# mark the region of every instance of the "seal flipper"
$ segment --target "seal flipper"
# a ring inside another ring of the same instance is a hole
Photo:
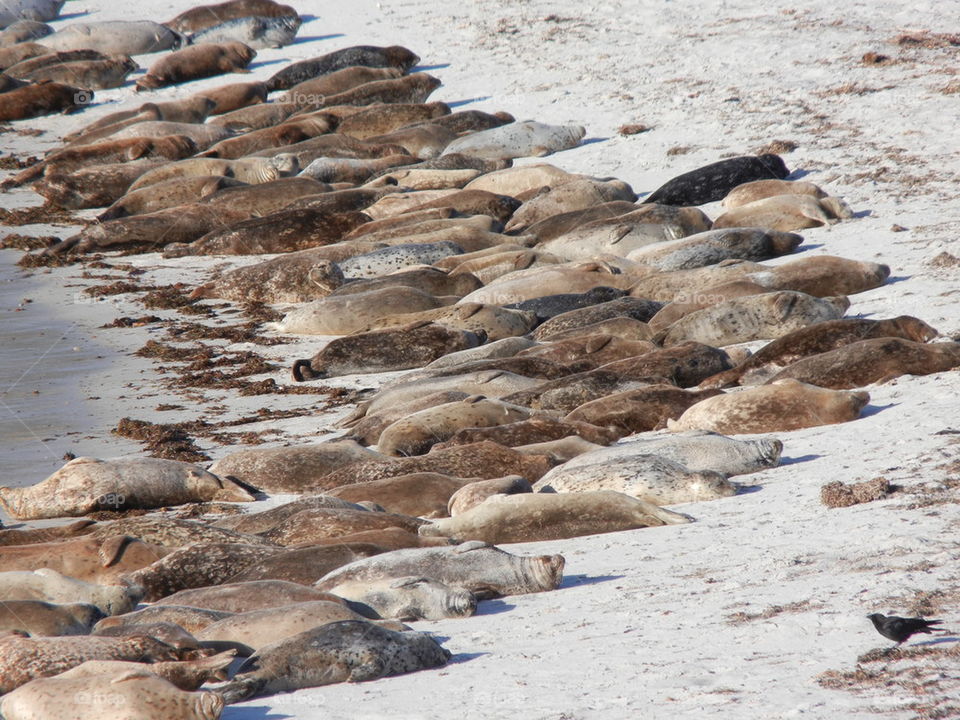
[[[233,704],[247,700],[255,696],[263,689],[266,684],[266,680],[262,678],[250,677],[234,679],[234,680],[221,687],[211,690],[221,697],[225,704]]]

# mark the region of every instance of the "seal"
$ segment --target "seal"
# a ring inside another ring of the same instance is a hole
[[[414,73],[400,77],[368,82],[336,94],[326,96],[318,106],[322,108],[344,105],[370,105],[376,103],[422,103],[442,84],[439,79],[426,73]]]
[[[118,510],[136,508],[152,508],[194,502],[207,502],[213,500],[236,502],[253,501],[254,497],[239,485],[227,479],[220,478],[188,463],[152,458],[124,458],[108,460],[81,457],[70,461],[59,470],[40,483],[24,488],[0,488],[0,503],[11,516],[20,519],[34,519],[84,515],[99,509]]]
[[[111,113],[87,125],[79,131],[64,136],[64,140],[71,144],[79,141],[86,145],[95,142],[125,127],[140,122],[162,120],[171,122],[194,123],[203,123],[216,105],[210,98],[195,96],[180,100],[164,102],[152,102],[144,103],[133,109]]]
[[[275,158],[254,158],[238,160],[211,158],[192,158],[165,164],[160,168],[144,173],[131,186],[130,190],[137,190],[164,181],[181,177],[222,175],[249,184],[257,184],[272,181],[298,172],[298,165],[295,157],[282,155]]]
[[[525,310],[537,310],[529,305],[519,305],[527,300],[560,294],[582,294],[599,287],[626,290],[636,279],[606,263],[596,262],[580,262],[576,263],[531,268],[510,273],[463,297],[461,302],[471,302],[503,305]],[[569,305],[564,305],[556,314],[573,308]],[[609,296],[592,302],[600,302],[613,298]]]
[[[605,253],[624,257],[633,251],[646,246],[685,237],[709,230],[712,226],[710,219],[697,208],[650,204],[622,213],[601,213],[599,217],[588,222],[580,222],[579,218],[564,220],[570,215],[564,214],[548,218],[530,227],[529,231],[542,239],[539,248],[573,260],[578,259],[589,260]],[[558,232],[558,228],[575,225],[566,232]]]
[[[243,43],[252,48],[279,48],[291,44],[302,24],[299,16],[286,15],[279,17],[250,16],[232,19],[204,29],[189,36],[190,44],[238,42]]]
[[[141,569],[128,573],[124,576],[127,581],[145,588],[144,600],[151,602],[163,598],[185,589],[216,585],[229,581],[255,563],[282,552],[281,548],[265,545],[252,545],[233,543],[198,543],[179,548]]]
[[[55,165],[49,166],[46,175],[34,185],[34,190],[45,198],[51,204],[61,208],[76,209],[108,206],[116,201],[126,193],[133,182],[144,173],[165,165],[162,159],[145,159],[131,162],[104,164],[81,169],[68,174],[57,173]]]
[[[183,590],[158,601],[157,606],[170,605],[223,611],[233,613],[240,613],[303,602],[323,600],[342,603],[341,599],[329,593],[296,583],[279,580],[260,580]]]
[[[411,156],[400,154],[377,158],[361,159],[320,157],[315,159],[301,171],[300,175],[331,183],[345,182],[354,184],[363,183],[379,170],[392,168],[400,165],[404,165],[414,160]]]
[[[528,120],[469,134],[449,144],[443,154],[464,154],[487,159],[508,159],[533,156],[540,157],[578,146],[587,132],[582,126],[556,126]]]
[[[438,581],[423,577],[410,576],[398,578],[387,578],[369,581],[347,581],[332,588],[331,592],[354,604],[365,606],[381,617],[402,621],[429,620],[468,617],[476,612],[477,599],[468,591],[451,587]]]
[[[643,202],[685,206],[702,204],[722,199],[735,187],[754,180],[783,179],[790,173],[782,158],[774,154],[764,154],[757,156],[744,156],[726,159],[693,170],[673,178],[646,197]]]
[[[490,442],[480,442],[433,452],[423,456],[355,463],[336,470],[320,479],[312,489],[317,490],[331,489],[345,485],[382,479],[422,472],[434,472],[464,478],[488,479],[513,474],[518,474],[528,478],[537,479],[549,469],[551,463],[546,457],[526,455]]]
[[[693,294],[688,297],[682,296],[670,303],[665,304],[649,321],[649,326],[654,332],[663,330],[686,315],[697,310],[703,309],[727,300],[748,295],[766,293],[768,289],[756,283],[744,280],[731,282],[704,289]]]
[[[172,720],[218,720],[224,705],[223,699],[214,692],[187,692],[148,670],[136,669],[121,674],[86,677],[47,677],[36,680],[4,697],[0,703],[0,711],[7,720],[30,720],[34,718],[62,716],[65,698],[109,698],[110,708],[120,704],[149,709],[139,717]],[[77,703],[70,711],[70,717],[80,720],[95,720],[104,717],[106,703],[102,702]],[[162,708],[162,715],[152,711]]]
[[[349,581],[367,582],[374,580],[412,576],[427,577],[451,586],[464,588],[475,594],[478,599],[555,590],[561,583],[565,561],[562,555],[522,556],[511,554],[483,542],[467,542],[460,545],[429,548],[399,550],[356,561],[329,573],[316,584],[317,589],[325,590]]]
[[[371,530],[353,533],[336,538],[324,539],[319,540],[318,545],[335,545],[344,544],[348,545],[365,544],[370,544],[378,548],[380,552],[402,549],[444,546],[452,544],[449,540],[437,538],[425,538],[400,528],[393,527],[380,530]]]
[[[153,623],[141,625],[125,627],[112,628],[93,634],[102,637],[128,637],[140,635],[145,635],[159,640],[176,649],[181,657],[194,656],[200,649],[198,642],[192,635],[179,626],[173,623]]]
[[[53,32],[53,28],[45,23],[35,20],[25,20],[21,19],[9,24],[0,34],[0,48],[7,48],[16,44],[26,42],[32,42],[40,39]]]
[[[808,195],[789,194],[765,198],[726,211],[714,220],[714,228],[723,228],[752,226],[787,232],[833,224],[844,218],[853,218],[853,213],[847,204],[838,198],[818,198]]]
[[[522,358],[536,358],[564,365],[571,365],[576,362],[581,369],[593,369],[614,361],[640,356],[656,349],[657,345],[649,341],[631,341],[608,335],[600,334],[579,336],[562,340],[555,340],[522,351],[515,357]]]
[[[512,475],[501,478],[468,482],[449,497],[447,512],[439,517],[455,517],[464,513],[480,504],[490,497],[496,495],[510,495],[532,492],[532,486],[524,477],[516,475]]]
[[[714,471],[729,476],[752,473],[779,465],[783,445],[781,441],[774,439],[738,440],[712,432],[695,430],[681,433],[672,433],[664,431],[636,436],[611,446],[586,453],[565,463],[564,469],[569,470],[588,465],[600,465],[608,461],[628,456],[647,455],[657,456],[679,464],[692,471]]]
[[[561,295],[540,299],[534,309],[544,320],[530,336],[537,341],[545,341],[562,332],[583,328],[606,320],[625,317],[644,323],[649,322],[661,309],[663,304],[635,297],[620,297],[622,291],[607,288],[595,288],[581,297]]]
[[[558,420],[542,413],[518,422],[486,428],[467,428],[459,431],[446,441],[435,446],[435,450],[445,449],[450,447],[487,441],[514,448],[521,446],[558,440],[570,436],[580,437],[590,442],[602,445],[617,440],[621,434],[585,423],[574,423]]]
[[[377,330],[420,322],[436,322],[449,328],[475,332],[485,336],[487,340],[496,341],[509,337],[524,335],[537,325],[537,318],[533,313],[477,303],[467,303],[400,315],[375,321],[367,325],[366,330]]]
[[[536,223],[558,214],[582,210],[602,203],[616,201],[634,202],[637,198],[631,187],[625,182],[618,180],[603,181],[575,177],[562,182],[542,187],[515,212],[505,226],[506,232],[519,232]]]
[[[486,427],[514,422],[528,418],[532,412],[526,408],[477,395],[465,399],[421,410],[391,424],[381,434],[378,443],[378,451],[389,456],[411,456],[426,454],[435,443],[444,441],[461,429],[472,427]]]
[[[128,56],[123,55],[103,60],[83,60],[49,65],[26,74],[19,74],[18,78],[36,83],[53,82],[68,84],[94,90],[116,88],[124,84],[128,75],[138,69],[138,65]]]
[[[715,390],[689,391],[669,385],[658,384],[635,390],[612,394],[584,404],[565,416],[563,420],[584,422],[603,427],[613,428],[625,435],[653,430],[663,426],[670,419],[680,418],[689,407],[721,393]]]
[[[458,478],[443,474],[424,472],[347,485],[329,491],[330,495],[354,502],[369,501],[381,506],[388,512],[426,518],[446,516],[449,499],[470,480]]]
[[[759,227],[731,227],[697,234],[680,239],[646,246],[630,252],[627,259],[665,271],[702,267],[731,259],[752,260],[760,261],[791,253],[803,242],[803,238],[797,234],[766,230]]]
[[[121,585],[100,585],[71,578],[51,569],[41,569],[33,571],[9,571],[0,573],[0,597],[4,602],[14,600],[36,600],[54,603],[86,603],[94,605],[107,615],[118,614],[131,611],[143,595],[142,589],[127,584]]]
[[[396,103],[374,104],[357,108],[358,111],[342,118],[338,126],[338,132],[360,140],[383,135],[419,122],[436,122],[441,118],[449,116],[451,111],[447,104],[439,102],[429,103]]]
[[[72,603],[58,604],[35,600],[4,600],[0,605],[0,632],[20,631],[35,636],[51,636],[84,635],[89,634],[94,625],[105,615],[97,606],[87,603]]]
[[[498,170],[485,174],[468,184],[468,188],[516,197],[520,194],[550,186],[557,186],[579,177],[548,163],[537,163]]]
[[[232,83],[202,91],[196,96],[208,99],[214,103],[209,113],[213,116],[220,116],[250,106],[256,106],[267,101],[268,90],[265,83],[257,81]]]
[[[0,27],[5,27],[15,23],[20,20],[30,20],[40,22],[44,22],[57,19],[65,0],[12,0],[4,3],[0,11]]]
[[[277,180],[255,185],[235,184],[230,187],[225,187],[205,198],[202,202],[215,206],[218,211],[231,209],[245,212],[245,219],[253,215],[265,216],[283,209],[298,197],[309,197],[313,193],[324,193],[330,190],[329,186],[307,178],[295,177],[285,177]]]
[[[771,384],[743,390],[739,392],[714,396],[693,405],[676,420],[668,422],[667,427],[672,431],[700,429],[726,434],[775,432],[847,422],[857,418],[870,399],[869,393],[863,391],[847,392],[820,388],[791,379],[781,379]]]
[[[780,291],[734,298],[686,315],[658,334],[657,338],[665,347],[691,341],[716,346],[721,346],[763,339],[776,339],[796,330],[821,322],[839,319],[850,306],[847,297],[819,298],[801,292]]]
[[[226,680],[225,671],[234,658],[235,650],[230,650],[212,656],[184,661],[166,661],[151,663],[148,668],[145,664],[116,660],[91,660],[83,663],[64,673],[59,673],[58,678],[97,678],[105,676],[116,676],[133,671],[150,673],[166,680],[181,690],[194,691],[198,689],[209,680]]]
[[[827,197],[827,193],[813,183],[804,181],[792,181],[776,179],[750,181],[740,185],[731,190],[723,199],[721,204],[725,208],[736,208],[752,202],[770,197],[787,194],[806,195],[816,198],[822,198]]]
[[[108,55],[141,55],[181,47],[187,43],[185,36],[155,22],[143,20],[137,21],[105,21],[82,23],[70,23],[62,29],[45,37],[43,45],[55,51],[65,51],[91,48]]]
[[[159,88],[192,80],[245,70],[256,55],[256,51],[241,42],[230,42],[220,43],[205,42],[201,44],[189,46],[165,56],[153,64],[146,75],[136,81],[136,90],[140,91]]]
[[[31,58],[43,56],[52,52],[50,48],[35,42],[24,41],[9,47],[0,47],[0,70],[5,71],[18,63]]]
[[[316,480],[338,468],[356,462],[384,459],[382,455],[367,449],[347,438],[325,442],[289,447],[241,450],[232,453],[218,460],[210,467],[210,471],[220,477],[234,477],[242,482],[270,493],[300,492]],[[251,528],[238,517],[225,519],[217,523],[222,527],[246,533],[262,532]],[[326,502],[311,499],[311,503]],[[309,507],[330,506],[313,504]]]
[[[159,545],[145,543],[129,536],[114,535],[101,539],[90,534],[76,538],[0,549],[0,571],[23,570],[33,570],[39,568],[49,568],[74,578],[88,582],[108,585],[117,583],[122,575],[146,566],[167,554],[169,550]]]
[[[480,360],[505,358],[514,356],[517,352],[537,344],[531,339],[524,337],[509,337],[501,340],[489,342],[481,346],[446,355],[428,364],[423,370],[427,372],[452,368]]]
[[[177,651],[172,647],[147,635],[120,638],[88,636],[50,637],[31,638],[11,636],[0,641],[3,652],[0,658],[0,693],[7,694],[34,679],[58,674],[89,660],[126,660],[142,662],[178,660]],[[10,699],[4,698],[3,708]],[[4,708],[4,718],[8,714]]]
[[[263,17],[298,17],[296,10],[290,6],[277,3],[272,0],[229,0],[217,4],[196,6],[178,15],[163,25],[182,33],[195,33],[230,20],[254,16]]]
[[[0,189],[7,189],[29,183],[43,176],[45,171],[50,167],[52,173],[68,174],[92,165],[102,165],[114,163],[130,163],[139,159],[159,159],[176,160],[196,152],[196,145],[186,136],[168,136],[155,138],[139,138],[98,143],[69,150],[57,151],[38,163],[27,168],[0,184]]]
[[[533,486],[535,492],[575,493],[606,490],[624,493],[657,506],[718,499],[736,495],[736,486],[720,473],[712,470],[692,471],[679,463],[656,455],[636,453],[607,457],[599,463],[581,464],[571,468],[561,465],[551,470]],[[579,459],[586,463],[582,454]]]
[[[403,328],[369,332],[335,339],[311,358],[295,361],[292,371],[295,381],[355,373],[385,372],[420,367],[447,353],[479,345],[485,341],[485,336],[471,332],[451,329],[435,323],[414,323]],[[0,492],[0,503],[4,502],[3,492]]]
[[[508,113],[501,111],[492,114],[476,110],[467,110],[454,113],[437,118],[434,123],[458,135],[476,132],[499,127],[514,122],[515,118]]]
[[[326,97],[336,95],[370,82],[400,78],[403,72],[397,67],[374,67],[354,66],[345,68],[297,84],[280,94],[273,102],[292,103],[300,109],[308,108],[319,109],[323,104]]]
[[[922,321],[912,316],[899,316],[891,319],[875,320],[860,318],[846,318],[818,323],[792,332],[769,343],[748,358],[731,369],[705,379],[700,384],[700,388],[722,388],[742,384],[752,384],[757,377],[768,377],[783,368],[804,358],[823,353],[860,341],[869,339],[894,337],[921,343],[928,342],[939,335],[936,330]]]
[[[447,389],[436,392],[429,392],[421,396],[405,400],[389,406],[383,407],[378,411],[366,414],[363,418],[344,423],[344,427],[350,427],[350,438],[365,446],[376,445],[382,432],[391,424],[416,412],[447,403],[463,400],[470,396],[465,392]]]
[[[363,531],[397,527],[413,532],[425,521],[410,516],[393,513],[334,508],[318,508],[304,510],[290,517],[281,525],[263,533],[264,537],[280,545],[288,546],[304,543],[312,543],[316,540],[332,538]]]
[[[189,244],[170,244],[164,247],[164,257],[179,257],[191,255],[243,255],[292,252],[338,243],[347,232],[369,221],[369,216],[359,212],[332,213],[328,211],[307,209],[303,210],[280,210],[261,217],[251,218],[211,232]],[[301,332],[290,330],[281,330],[288,332]]]
[[[448,270],[453,274],[466,272],[474,275],[485,283],[489,283],[506,274],[515,270],[563,263],[563,259],[549,253],[544,253],[519,246],[502,245],[475,253],[469,259],[465,259]]]
[[[396,632],[365,621],[350,620],[330,623],[261,648],[239,668],[233,680],[218,691],[228,704],[258,696],[343,682],[361,682],[445,665],[451,654],[426,632]]]
[[[186,631],[195,635],[204,628],[213,623],[233,615],[233,613],[186,606],[166,605],[149,605],[140,610],[104,618],[94,625],[94,633],[101,633],[109,628],[122,627],[126,628],[158,622],[169,622],[180,626]]]
[[[197,634],[197,639],[201,641],[238,644],[257,649],[327,624],[334,622],[349,620],[362,621],[366,618],[343,604],[326,601],[314,601],[241,613],[209,625]],[[402,623],[394,621],[374,621],[378,625],[399,631],[406,628]]]
[[[787,366],[771,378],[770,383],[786,378],[790,378],[816,386],[835,389],[849,389],[887,381],[903,375],[925,375],[952,370],[960,366],[960,343],[953,342],[923,343],[894,337],[862,340],[822,353],[801,359]]]
[[[441,258],[462,253],[462,247],[449,241],[426,243],[403,243],[355,256],[338,263],[345,277],[352,278],[374,278],[415,265],[428,265]]]
[[[344,335],[363,330],[372,323],[397,313],[409,313],[438,308],[446,305],[441,299],[412,287],[394,286],[366,292],[339,296],[329,296],[288,312],[280,322],[272,325],[271,329],[284,333],[335,335]]]
[[[421,123],[416,125],[369,137],[366,141],[381,144],[394,144],[402,147],[412,156],[422,159],[436,158],[448,144],[456,138],[457,134],[439,124]],[[468,182],[479,175],[479,171],[470,169],[464,170],[430,170],[420,169],[419,174],[427,178],[414,183],[413,178],[417,169],[409,169],[405,177],[382,176],[377,180],[382,183],[398,182],[401,186],[416,189],[462,188]],[[415,173],[412,177],[409,173]]]
[[[100,222],[137,215],[152,213],[200,201],[226,188],[247,186],[247,184],[234,179],[220,175],[200,175],[175,178],[166,180],[138,190],[129,191],[113,203],[97,217]]]
[[[267,82],[270,91],[286,90],[302,82],[352,66],[383,67],[395,67],[405,73],[419,61],[419,56],[407,49],[399,46],[382,47],[372,46],[353,46],[335,51],[322,56],[301,61],[289,65],[273,75]]]
[[[273,128],[275,133],[279,133],[282,129],[291,130],[295,129],[297,125],[292,125],[286,128],[273,127],[281,124],[290,117],[297,107],[294,103],[264,102],[266,103],[238,108],[210,120],[210,123],[242,133]],[[305,139],[304,137],[278,135],[274,145],[290,144]],[[251,146],[254,150],[259,150],[272,145],[263,142]],[[335,119],[331,115],[327,122],[332,126]]]
[[[506,396],[506,401],[534,409],[568,414],[585,403],[605,397],[611,394],[644,388],[655,382],[668,384],[665,378],[636,379],[628,378],[606,370],[594,369],[568,375],[541,383],[528,390]],[[523,445],[532,442],[541,442],[560,438],[547,438],[540,440],[531,440]],[[606,442],[610,442],[617,437],[612,437]]]
[[[146,121],[136,123],[123,128],[108,136],[110,140],[118,140],[137,137],[144,138],[160,136],[181,135],[189,137],[195,144],[198,151],[205,150],[213,144],[232,136],[233,132],[227,129],[208,124],[164,121]]]
[[[420,529],[423,535],[449,537],[461,540],[503,543],[566,539],[580,536],[691,522],[687,516],[665,510],[655,505],[619,492],[597,491],[570,493],[531,493],[511,495],[495,495],[473,508],[452,518],[435,520]]]
[[[609,363],[599,369],[616,373],[628,379],[645,380],[652,378],[663,378],[681,388],[693,387],[707,377],[732,367],[734,362],[725,351],[700,343],[690,342],[650,352],[642,356]]]
[[[323,542],[313,545],[286,550],[253,564],[232,578],[232,582],[242,582],[258,580],[283,580],[310,586],[326,573],[355,560],[374,555],[389,549],[370,542],[356,542],[343,539],[363,533],[350,533],[333,539],[322,538]]]
[[[93,94],[90,90],[54,82],[41,84],[27,85],[3,93],[4,102],[0,108],[0,120],[5,121],[27,119],[59,112],[68,113],[73,111],[92,100]]]

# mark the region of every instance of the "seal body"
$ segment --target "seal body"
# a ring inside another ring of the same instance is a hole
[[[473,133],[450,143],[442,154],[464,154],[487,159],[504,159],[534,156],[543,156],[578,145],[587,132],[582,126],[554,126],[534,121],[522,121],[508,124],[500,127]]]
[[[17,631],[26,632],[33,636],[50,636],[83,635],[89,634],[95,623],[104,617],[104,613],[95,605],[88,603],[51,603],[39,600],[4,600],[0,605],[0,632]]]
[[[143,21],[107,21],[83,23],[71,23],[61,30],[45,37],[43,44],[53,50],[72,50],[91,48],[110,55],[138,55],[176,48],[186,44],[186,39],[183,35],[155,22]]]
[[[296,14],[277,17],[249,16],[227,20],[217,25],[211,26],[189,36],[190,44],[209,43],[241,42],[252,48],[279,48],[290,44],[296,36],[301,24],[301,19]]]
[[[261,580],[225,584],[216,586],[182,590],[158,601],[156,605],[181,605],[237,613],[303,602],[322,601],[342,602],[337,596],[297,583],[278,580]]]
[[[436,620],[474,615],[477,603],[476,598],[468,591],[451,587],[441,582],[423,577],[410,576],[366,581],[347,581],[331,588],[330,592],[354,603],[360,603],[374,610],[380,617],[397,619],[401,621]]]
[[[65,0],[6,0],[0,8],[0,27],[6,27],[22,20],[45,22],[56,19],[59,15]]]
[[[173,30],[185,33],[195,33],[231,20],[253,16],[262,17],[298,17],[296,10],[288,5],[278,3],[273,0],[227,0],[219,4],[195,6],[163,24]]]
[[[266,82],[271,91],[288,89],[301,82],[342,69],[353,66],[384,67],[396,67],[405,73],[419,61],[419,56],[403,47],[397,46],[384,47],[368,46],[354,46],[335,51],[319,57],[293,63],[275,74]]]
[[[108,615],[119,614],[129,612],[143,596],[143,589],[127,584],[101,585],[87,582],[66,576],[54,570],[45,568],[33,571],[14,571],[0,572],[0,600],[36,600],[53,603],[87,603],[95,606]]]
[[[69,113],[93,99],[92,91],[54,82],[41,84],[27,85],[3,93],[3,102],[0,106],[0,120],[5,121],[33,118],[58,112]]]
[[[241,42],[232,41],[221,43],[206,43],[190,46],[163,57],[153,65],[145,76],[137,81],[137,90],[154,89],[195,79],[244,70],[256,55],[256,51]]]
[[[726,194],[739,185],[756,180],[785,178],[789,172],[782,158],[772,153],[758,156],[745,156],[727,159],[687,172],[670,180],[645,198],[644,203],[659,203],[669,205],[698,205],[723,199]]]

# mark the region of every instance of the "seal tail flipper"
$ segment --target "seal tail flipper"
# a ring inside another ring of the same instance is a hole
[[[302,382],[307,379],[313,379],[320,376],[313,370],[310,359],[302,359],[295,361],[292,367],[292,371],[293,379],[297,382]]]
[[[211,690],[219,695],[227,705],[242,702],[255,696],[265,686],[266,680],[259,678],[248,677],[244,678],[234,679],[225,685]]]

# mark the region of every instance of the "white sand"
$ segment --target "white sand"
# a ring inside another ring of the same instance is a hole
[[[955,436],[935,433],[956,427],[960,374],[953,372],[870,387],[872,400],[860,421],[778,435],[785,443],[785,465],[750,477],[758,489],[731,499],[683,506],[695,524],[515,547],[516,552],[563,552],[568,575],[560,591],[482,603],[478,617],[417,625],[436,633],[455,656],[448,668],[354,686],[340,685],[248,702],[223,712],[228,720],[290,718],[559,718],[697,717],[738,718],[915,717],[924,708],[945,710],[960,688],[957,658],[926,659],[912,686],[868,684],[858,693],[827,689],[814,680],[825,669],[853,670],[858,654],[886,645],[864,617],[869,611],[912,613],[921,592],[943,590],[946,626],[956,625],[958,500]],[[956,2],[933,4],[806,2],[641,3],[507,2],[358,2],[344,3],[297,2],[298,10],[318,17],[303,26],[300,36],[320,39],[260,53],[250,78],[265,79],[287,62],[353,44],[404,44],[445,84],[431,98],[548,122],[584,124],[589,143],[548,160],[569,171],[619,177],[646,193],[676,174],[724,157],[756,151],[775,139],[798,144],[784,159],[795,174],[847,199],[859,216],[831,228],[807,230],[801,251],[885,262],[892,267],[892,279],[880,289],[851,297],[850,316],[916,315],[949,336],[960,332],[956,267],[931,267],[933,257],[955,246],[960,217],[955,195],[960,141],[955,94],[956,49],[897,46],[892,40],[903,31],[955,32]],[[215,421],[245,415],[266,403],[272,408],[309,406],[321,397],[276,395],[245,398],[210,390],[199,405],[169,393],[144,360],[119,360],[107,375],[79,377],[81,391],[104,417],[171,421],[201,417],[212,402],[229,406]],[[54,270],[42,301],[101,341],[127,354],[161,330],[94,330],[113,316],[145,314],[122,295],[96,309],[72,302],[80,267]],[[906,489],[888,500],[834,511],[820,505],[819,487],[832,479],[850,482],[882,476]],[[81,114],[20,123],[49,131],[38,138],[0,135],[1,147],[24,154],[47,148],[63,134],[118,106],[96,106]],[[128,259],[150,270],[139,282],[199,282],[220,259],[143,256]],[[329,421],[340,411],[255,426],[280,429],[280,441],[329,437]],[[90,0],[69,2],[67,12],[91,11],[84,19],[138,18],[141,5]],[[85,452],[109,456],[119,450],[108,424],[83,428]],[[313,353],[317,339],[265,349],[285,367],[271,376],[285,384],[290,360]],[[165,20],[191,4],[180,0],[150,5],[150,19]],[[3,207],[38,204],[29,190],[0,196]],[[621,138],[618,126],[639,121],[654,127],[648,133]],[[888,64],[863,65],[860,57],[869,50],[890,56]],[[130,101],[129,88],[97,93],[100,100]],[[187,411],[159,413],[151,409],[161,402],[183,404]],[[378,377],[342,378],[345,386],[373,386]],[[184,94],[182,86],[153,94],[158,100]],[[75,440],[60,436],[56,453],[70,450]],[[767,617],[731,622],[734,612]],[[946,502],[911,509],[927,496]],[[204,445],[215,458],[228,448]],[[224,81],[193,82],[191,91]],[[910,494],[923,489],[944,491],[934,496]],[[717,204],[703,207],[712,218],[719,214]],[[50,234],[42,227],[18,231]]]

